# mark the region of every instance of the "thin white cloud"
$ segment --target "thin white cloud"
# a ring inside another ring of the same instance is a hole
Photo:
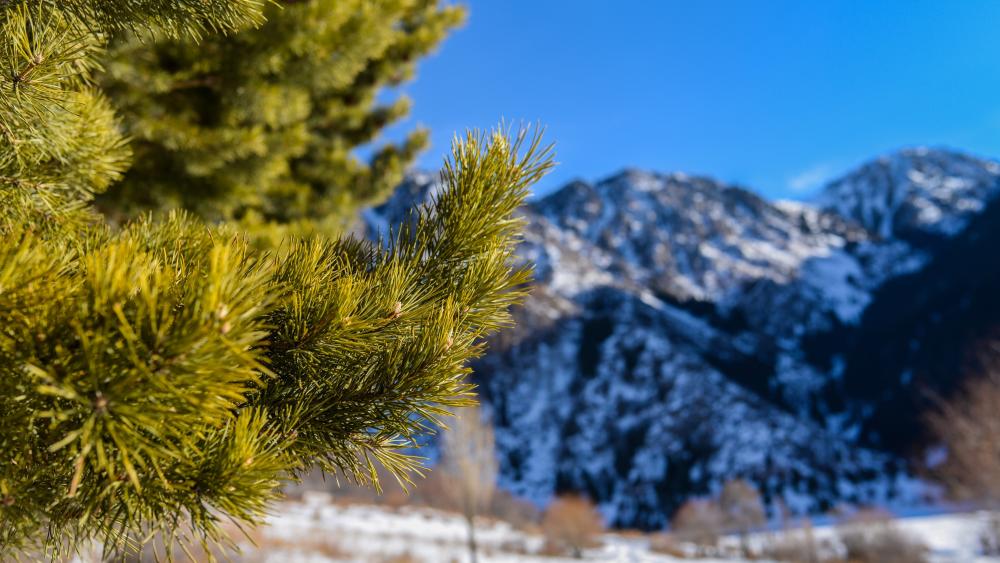
[[[812,191],[822,186],[826,181],[830,180],[834,171],[833,167],[829,164],[818,164],[788,178],[787,186],[790,191],[800,194]]]

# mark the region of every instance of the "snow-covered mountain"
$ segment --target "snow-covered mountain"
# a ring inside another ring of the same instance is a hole
[[[1000,164],[955,152],[917,148],[905,150],[871,161],[826,187],[816,203],[823,208],[855,221],[881,238],[924,239],[929,236],[954,236],[963,230],[971,218],[983,210],[986,204],[995,193]]]
[[[706,178],[628,170],[596,183],[574,182],[526,207],[529,227],[519,256],[536,264],[536,288],[519,313],[519,326],[496,339],[489,354],[474,367],[496,426],[504,486],[539,502],[566,490],[583,491],[600,503],[610,521],[623,526],[659,527],[684,498],[714,490],[728,477],[750,478],[770,497],[801,511],[823,509],[839,502],[914,501],[905,465],[919,438],[920,389],[949,390],[961,363],[955,355],[975,334],[1000,321],[1000,304],[987,288],[1000,281],[999,267],[973,268],[976,261],[989,261],[989,243],[998,243],[1000,164],[944,150],[912,149],[882,157],[830,184],[813,204],[767,201],[748,190]],[[401,219],[400,210],[436,189],[433,176],[413,175],[390,202],[366,215],[371,231]],[[948,332],[926,319],[943,318],[964,330]]]

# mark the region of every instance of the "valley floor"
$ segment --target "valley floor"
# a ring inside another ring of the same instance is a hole
[[[341,562],[378,563],[467,563],[466,528],[461,517],[436,510],[413,507],[392,508],[364,505],[340,505],[331,503],[326,495],[308,495],[301,501],[284,503],[271,518],[269,525],[257,532],[254,539],[259,547],[246,546],[242,561],[324,563]],[[930,552],[930,561],[937,563],[996,562],[1000,560],[977,557],[978,534],[986,519],[986,514],[967,513],[910,517],[897,520],[898,528],[926,545]],[[477,527],[482,563],[565,563],[578,560],[540,555],[545,541],[538,534],[517,530],[505,522],[487,521]],[[737,561],[739,557],[690,559],[651,551],[650,536],[638,534],[608,534],[603,537],[603,546],[586,551],[584,559],[589,561],[651,563],[683,561]],[[829,548],[837,543],[837,532],[832,526],[816,526],[813,532],[814,541]],[[758,534],[749,540],[754,544],[792,539],[799,531]],[[733,553],[738,553],[736,538],[727,538],[721,543]]]

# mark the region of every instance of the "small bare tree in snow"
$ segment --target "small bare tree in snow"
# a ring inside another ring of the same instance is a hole
[[[498,468],[492,427],[483,420],[481,410],[476,406],[458,410],[443,434],[442,441],[442,455],[439,469],[447,479],[444,489],[465,518],[468,529],[468,544],[471,562],[477,563],[477,546],[475,532],[475,519],[487,509],[495,492]]]
[[[748,536],[751,531],[762,526],[766,523],[766,512],[760,495],[756,488],[747,481],[740,479],[734,479],[725,483],[718,499],[719,507],[722,512],[726,528],[739,534],[743,553],[747,557],[751,555],[748,543]]]

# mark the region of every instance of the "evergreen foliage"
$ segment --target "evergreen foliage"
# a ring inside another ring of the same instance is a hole
[[[182,207],[210,220],[236,220],[258,237],[274,243],[289,234],[319,232],[336,235],[351,223],[360,207],[382,200],[401,180],[405,169],[427,142],[426,131],[415,129],[399,144],[389,143],[377,147],[367,164],[351,154],[358,147],[375,141],[379,131],[406,115],[410,104],[404,96],[385,104],[377,94],[411,76],[415,61],[430,51],[464,17],[461,8],[440,6],[438,0],[313,0],[306,2],[283,1],[263,7],[268,22],[259,28],[201,39],[158,37],[155,42],[133,34],[117,35],[106,58],[100,82],[121,111],[126,132],[132,137],[135,162],[124,178],[100,199],[100,206],[113,217],[129,216],[144,209]]]
[[[450,408],[471,402],[467,362],[483,352],[482,337],[510,323],[507,307],[521,299],[528,271],[510,261],[522,225],[512,213],[552,161],[536,135],[470,134],[457,142],[442,174],[445,188],[433,202],[414,211],[413,218],[379,244],[350,239],[294,238],[274,252],[261,251],[233,226],[208,224],[179,211],[111,227],[93,210],[92,198],[117,181],[129,166],[130,151],[109,102],[94,85],[95,62],[107,37],[125,30],[188,38],[238,30],[263,19],[270,8],[253,0],[132,0],[112,3],[101,0],[11,0],[0,3],[0,316],[0,466],[0,553],[53,557],[95,538],[114,554],[159,532],[182,544],[220,540],[219,522],[258,523],[279,482],[315,467],[371,483],[378,463],[404,481],[420,461],[400,450]]]

